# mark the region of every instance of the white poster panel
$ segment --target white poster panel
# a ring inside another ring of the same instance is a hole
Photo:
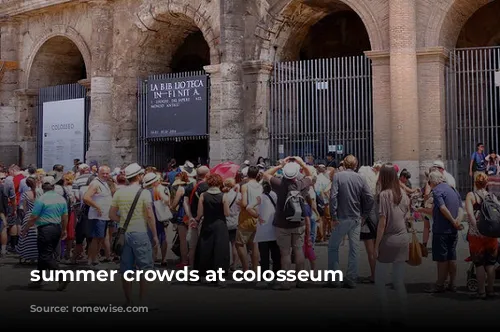
[[[84,98],[79,99],[75,99],[51,102],[47,102],[43,104],[43,129],[42,152],[42,166],[45,171],[51,171],[55,164],[59,164],[64,165],[65,172],[73,169],[73,160],[76,159],[84,160],[85,128],[85,105]]]

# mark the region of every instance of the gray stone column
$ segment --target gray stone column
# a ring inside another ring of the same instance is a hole
[[[18,89],[18,70],[14,69],[8,69],[4,67],[0,73],[0,145],[10,145],[17,144],[19,140],[18,135],[18,129],[19,117],[16,109],[17,101],[14,91]],[[0,32],[1,36],[0,41],[0,61],[18,61],[19,37],[19,27],[17,22],[13,20],[5,20],[1,22]],[[1,62],[0,66],[4,66],[5,62]]]
[[[210,97],[209,120],[209,146],[210,166],[214,166],[222,161],[221,138],[221,102],[222,98],[221,93],[221,88],[220,65],[210,65],[203,68],[210,76]]]
[[[247,61],[243,63],[245,86],[244,104],[245,122],[245,131],[246,135],[245,146],[246,158],[250,160],[255,163],[259,157],[269,157],[269,138],[268,115],[270,100],[270,92],[269,81],[273,65],[269,62],[258,60],[253,61]]]
[[[419,165],[420,155],[418,93],[416,43],[416,4],[414,0],[390,0],[389,6],[390,65],[391,101],[391,159],[402,168],[407,168],[413,176],[412,181],[415,184],[419,183]]]
[[[15,91],[17,99],[17,105],[16,103],[18,118],[19,120],[17,128],[18,130],[17,135],[22,151],[22,163],[24,167],[30,164],[36,164],[37,154],[37,128],[38,124],[37,113],[37,102],[39,91],[32,89],[20,89]]]
[[[390,63],[389,52],[385,51],[369,51],[365,53],[367,57],[371,59],[372,63],[372,82],[373,108],[374,152],[375,160],[386,162],[390,161],[392,157],[391,148],[391,96],[390,73]]]
[[[245,119],[243,107],[243,74],[242,63],[244,60],[244,36],[245,24],[244,17],[246,8],[243,2],[231,0],[220,0],[221,12],[221,42],[222,62],[220,65],[220,76],[221,80],[220,91],[221,100],[220,109],[220,161],[233,161],[237,163],[243,162],[245,158]]]
[[[86,161],[96,160],[102,164],[109,164],[112,159],[111,153],[112,149],[111,145],[113,136],[112,127],[112,88],[113,80],[111,70],[111,62],[113,39],[113,20],[112,9],[109,1],[103,0],[89,1],[90,10],[92,19],[91,50],[92,57],[91,72],[91,109],[89,119],[89,131],[90,133],[89,146],[86,156]]]
[[[434,160],[439,159],[447,159],[446,153],[445,98],[445,68],[448,57],[448,53],[443,47],[437,47],[418,50],[418,73],[419,89],[418,93],[419,97],[420,119],[420,157],[421,173],[431,166]]]

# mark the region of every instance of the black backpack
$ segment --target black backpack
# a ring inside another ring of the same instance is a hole
[[[500,238],[500,204],[496,198],[490,194],[487,194],[482,200],[481,207],[479,213],[479,219],[477,223],[477,228],[480,234],[487,237],[496,238]]]
[[[304,208],[304,199],[300,191],[296,190],[289,190],[285,201],[284,208],[284,215],[286,220],[291,223],[300,223],[305,220],[304,215],[305,217]]]
[[[317,210],[320,216],[323,217],[325,213],[325,202],[322,196],[323,195],[318,195],[316,192],[316,200]]]

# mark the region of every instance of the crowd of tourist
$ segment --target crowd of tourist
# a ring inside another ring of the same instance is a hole
[[[98,270],[102,263],[117,261],[121,271],[154,269],[155,261],[165,267],[169,265],[167,258],[169,249],[179,257],[175,269],[194,268],[203,276],[209,270],[223,269],[228,272],[238,269],[287,270],[316,270],[315,243],[328,241],[328,270],[339,270],[339,249],[347,238],[349,246],[348,266],[343,282],[328,280],[326,287],[355,288],[358,282],[374,283],[385,314],[389,316],[386,289],[386,278],[390,269],[403,316],[407,316],[404,272],[409,256],[409,221],[421,218],[425,223],[422,247],[425,256],[432,229],[432,259],[437,262],[437,283],[426,291],[436,293],[456,290],[456,246],[464,215],[468,218],[469,226],[468,238],[472,260],[478,268],[479,290],[475,296],[482,299],[493,297],[494,266],[497,258],[498,239],[486,238],[476,231],[477,213],[481,200],[486,196],[487,176],[483,171],[475,174],[475,189],[466,198],[465,208],[455,186],[455,182],[441,161],[436,161],[426,174],[427,180],[423,188],[412,188],[408,171],[390,163],[377,162],[373,165],[359,167],[356,157],[349,155],[336,167],[331,155],[325,164],[315,164],[312,158],[286,157],[271,168],[262,163],[253,166],[247,161],[231,174],[221,174],[204,165],[195,166],[189,161],[179,167],[174,160],[168,170],[161,171],[152,166],[141,166],[136,163],[113,169],[95,162],[87,164],[76,161],[73,170],[65,171],[63,165],[55,165],[49,173],[31,166],[23,170],[14,164],[0,174],[1,255],[17,254],[22,263],[35,261],[39,270],[58,269],[59,263],[82,264]],[[358,254],[361,241],[366,248],[371,274],[368,278],[358,278]],[[306,287],[305,282],[273,282],[255,285],[278,290]],[[113,241],[124,232],[124,245],[119,254],[113,250]],[[126,301],[130,305],[132,283],[123,280]],[[172,243],[167,243],[168,227],[176,234]],[[69,282],[60,281],[59,290],[64,290]],[[42,282],[34,282],[31,287],[40,287]],[[217,286],[224,287],[225,282],[216,281]]]

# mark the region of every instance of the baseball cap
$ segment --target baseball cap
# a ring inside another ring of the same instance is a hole
[[[43,184],[47,184],[54,185],[56,183],[54,177],[50,176],[47,176],[43,178],[42,182]]]
[[[444,163],[442,161],[438,160],[436,160],[435,162],[434,160],[433,167],[434,167],[442,169],[445,169]]]

